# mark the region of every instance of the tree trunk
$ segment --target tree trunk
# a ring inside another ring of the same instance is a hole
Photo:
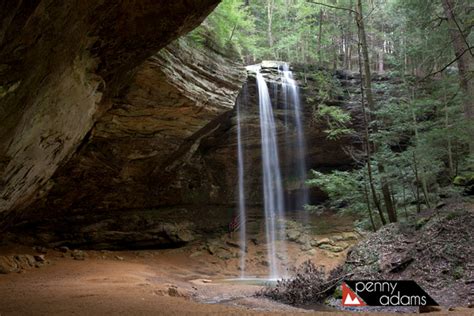
[[[379,73],[383,73],[384,71],[384,54],[383,49],[379,51],[378,62],[379,62],[378,71]]]
[[[364,138],[366,157],[366,163],[369,180],[370,189],[371,189],[372,198],[379,214],[382,225],[386,225],[386,221],[376,192],[373,176],[371,164],[370,134],[368,125],[369,119],[365,107],[364,85],[362,80],[365,76],[363,75],[361,46],[361,42],[359,39],[358,47],[358,51],[359,71],[361,78],[360,86],[361,92],[361,104],[363,117],[365,137]]]
[[[367,98],[367,102],[370,110],[373,111],[375,110],[375,103],[373,97],[371,85],[371,80],[370,63],[368,51],[368,48],[365,30],[362,9],[362,0],[357,0],[356,13],[357,11],[356,21],[358,28],[359,40],[362,51],[364,71],[364,78],[365,90]],[[378,163],[378,169],[381,174],[381,182],[382,192],[387,213],[391,222],[395,221],[397,220],[396,211],[393,204],[391,197],[390,189],[388,183],[386,179],[383,175],[384,168],[382,164]],[[374,131],[377,132],[377,127],[378,126],[374,125]]]
[[[323,15],[323,11],[324,10],[320,9],[319,25],[318,44],[318,53],[319,65],[322,66],[322,31]]]
[[[459,25],[454,10],[454,5],[453,0],[442,0],[443,8],[449,24],[449,31],[453,46],[455,55],[457,59],[460,87],[464,93],[463,104],[464,114],[468,124],[467,124],[469,136],[469,149],[471,154],[474,154],[474,130],[472,126],[472,123],[474,119],[474,79],[470,77],[474,67],[474,57],[471,49],[466,42],[465,36],[458,27]]]
[[[421,211],[421,207],[419,187],[420,181],[418,171],[417,162],[415,152],[413,152],[413,168],[415,176],[416,185],[416,193],[417,209],[417,213],[420,213]]]
[[[350,25],[352,21],[352,11],[349,11],[348,12],[348,17],[347,15],[348,21],[348,25],[347,27],[348,29],[346,33],[346,46],[347,54],[346,58],[347,62],[346,68],[350,70],[352,70],[352,31]],[[353,5],[353,1],[351,0],[350,0],[349,7],[352,10]]]
[[[392,197],[392,196],[389,184],[386,178],[383,174],[385,171],[383,164],[379,163],[377,163],[378,170],[380,174],[381,178],[381,185],[382,193],[384,201],[389,220],[392,223],[397,222],[397,215]]]
[[[425,201],[427,205],[429,209],[431,206],[429,198],[427,182],[426,181],[426,177],[423,166],[421,166],[421,170],[420,179],[425,200]],[[412,116],[414,132],[415,134],[415,152],[416,152],[418,145],[418,138],[419,140],[418,131],[417,118],[415,113],[413,107],[411,107]],[[413,87],[412,92],[412,99],[414,102],[415,98],[415,87]],[[415,160],[416,162],[416,158],[415,156]]]
[[[373,111],[375,107],[372,91],[371,84],[371,78],[370,63],[368,49],[363,18],[362,13],[362,5],[361,0],[357,0],[356,10],[357,10],[356,22],[358,27],[359,39],[362,52],[364,74],[364,78],[365,94],[367,99],[367,103],[371,111]]]
[[[272,47],[273,49],[274,40],[273,42],[272,26],[273,14],[274,4],[274,0],[267,0],[267,17],[268,21],[267,26],[267,34],[269,46],[270,50],[273,52]]]
[[[365,179],[364,180],[364,194],[366,201],[367,207],[372,228],[374,232],[377,230],[376,227],[373,217],[372,210],[370,203],[370,197],[368,191],[367,185]]]
[[[448,161],[449,175],[451,179],[453,178],[455,173],[454,170],[453,155],[452,150],[452,146],[450,130],[449,111],[448,103],[447,98],[447,90],[445,86],[443,85],[444,89],[443,98],[445,117],[445,125],[447,141],[447,151]],[[445,77],[443,73],[441,75],[444,80],[444,76]]]

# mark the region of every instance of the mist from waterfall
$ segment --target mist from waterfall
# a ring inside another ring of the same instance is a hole
[[[290,108],[292,108],[294,119],[294,123],[296,131],[296,142],[297,158],[295,162],[296,164],[296,173],[297,181],[301,189],[301,194],[299,194],[295,205],[299,208],[303,208],[304,205],[308,204],[308,190],[305,184],[307,168],[306,159],[306,144],[303,126],[303,122],[301,112],[301,104],[299,90],[298,86],[293,77],[293,74],[287,63],[284,63],[281,68],[280,72],[282,76],[283,93],[285,105],[285,110],[290,111]],[[288,119],[285,115],[285,123],[288,127]]]
[[[240,264],[241,278],[245,277],[246,248],[246,208],[245,197],[244,174],[244,156],[242,144],[242,138],[241,115],[241,104],[240,101],[237,105],[237,131],[238,153],[238,198],[239,218],[239,222],[240,230],[239,228]]]

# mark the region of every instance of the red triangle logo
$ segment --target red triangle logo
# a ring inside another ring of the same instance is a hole
[[[342,283],[342,305],[345,306],[355,307],[360,306],[366,306],[366,305],[361,298],[356,295],[345,283]]]

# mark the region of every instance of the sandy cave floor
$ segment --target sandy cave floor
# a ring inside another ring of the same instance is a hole
[[[342,312],[323,306],[315,306],[317,311],[297,308],[259,297],[254,297],[255,292],[260,289],[261,285],[227,281],[239,275],[239,260],[236,256],[226,259],[211,254],[204,246],[205,242],[195,242],[184,247],[175,249],[128,251],[103,251],[83,250],[84,260],[74,260],[73,251],[64,252],[48,249],[44,255],[49,263],[39,268],[24,269],[20,273],[0,274],[0,316],[15,315],[148,315],[165,314],[169,315],[198,314],[305,314],[312,313],[333,315]],[[309,251],[302,251],[300,243],[288,242],[289,266],[296,266],[309,259],[329,270],[343,262],[350,247],[340,253],[334,253],[315,247]],[[266,277],[268,266],[266,262],[266,245],[262,243],[249,243],[247,254],[246,268],[251,276]],[[0,247],[0,255],[38,254],[38,250],[31,247],[16,245],[5,245]],[[350,221],[341,226],[341,219],[335,217],[326,219],[337,222],[337,230],[331,229],[316,237],[320,239],[334,236],[350,229]],[[464,309],[455,309],[452,314],[469,314],[470,310]],[[219,240],[224,243],[232,240],[227,236],[222,236]],[[357,241],[345,241],[352,244]]]
[[[75,260],[66,254],[56,251],[49,250],[46,257],[51,263],[41,268],[24,270],[20,273],[0,275],[0,315],[68,315],[72,314],[89,315],[100,315],[123,314],[131,315],[152,314],[213,313],[271,313],[280,312],[285,314],[307,312],[306,310],[295,308],[266,299],[251,297],[260,287],[259,285],[230,283],[224,280],[235,276],[236,259],[228,260],[220,260],[208,254],[190,258],[193,248],[180,249],[112,252],[108,251],[86,251],[87,256],[85,260]],[[13,251],[34,254],[34,249],[16,246],[3,249],[1,254],[9,254]]]

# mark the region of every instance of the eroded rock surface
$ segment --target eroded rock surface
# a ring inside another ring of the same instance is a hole
[[[200,140],[218,126],[206,130],[209,123],[224,113],[231,111],[245,76],[242,66],[219,55],[189,45],[185,40],[179,40],[149,59],[139,67],[125,97],[117,100],[111,108],[97,122],[80,149],[66,165],[58,170],[51,180],[52,188],[49,195],[43,201],[41,207],[45,212],[71,210],[89,211],[92,207],[96,213],[109,210],[128,209],[140,209],[180,203],[170,203],[165,200],[157,200],[156,193],[161,187],[169,185],[166,180],[161,178],[162,170],[173,169],[182,163],[186,163],[199,147]],[[177,200],[179,196],[171,195],[167,199]]]
[[[48,181],[60,165],[65,163],[90,131],[93,125],[123,94],[136,67],[160,49],[198,25],[217,4],[218,0],[178,1],[148,0],[118,2],[110,1],[83,1],[77,2],[40,0],[34,1],[0,1],[0,120],[2,124],[0,131],[0,217],[8,216],[9,220],[22,213],[23,209],[47,193],[51,185]],[[13,210],[16,214],[6,214]]]
[[[257,91],[254,77],[250,77],[241,89],[245,76],[243,68],[230,60],[211,52],[190,47],[188,41],[180,40],[150,59],[139,68],[125,97],[119,100],[100,118],[81,147],[68,163],[58,170],[50,182],[52,187],[48,195],[28,211],[28,220],[17,227],[17,231],[29,231],[32,237],[22,236],[21,242],[100,248],[179,246],[200,236],[222,232],[230,221],[235,209],[237,175],[236,156],[236,116],[234,103],[240,90],[239,100],[247,99],[243,115],[248,201],[256,207],[248,220],[261,218],[262,214],[258,211],[262,204],[260,134]],[[315,95],[318,91],[316,84],[309,79],[304,83],[302,71],[295,71],[300,80],[305,121],[305,131],[309,149],[306,157],[309,168],[345,168],[352,162],[342,148],[350,139],[329,141],[323,131],[326,127],[324,123],[313,119],[314,107],[320,102]],[[284,121],[287,114],[280,95],[273,94],[278,129],[287,200],[291,199],[301,184],[292,184],[290,171],[298,158],[294,147],[296,134],[293,126],[285,126]],[[163,227],[174,227],[178,223],[191,223],[185,228],[193,238],[175,236]],[[275,67],[265,70],[270,86],[276,89],[281,85]],[[325,197],[317,191],[313,194],[314,202]],[[284,137],[286,127],[290,132]]]
[[[28,269],[34,268],[38,268],[49,263],[50,262],[46,260],[44,255],[39,255],[19,254],[21,255],[16,255],[0,256],[0,274],[5,274],[17,272],[21,272]]]

